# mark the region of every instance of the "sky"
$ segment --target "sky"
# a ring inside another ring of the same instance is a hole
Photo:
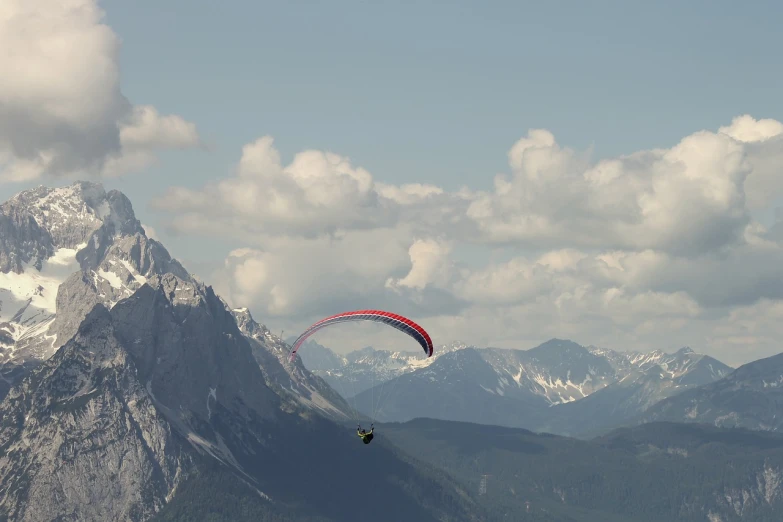
[[[128,195],[141,222],[187,267],[235,307],[249,307],[256,319],[289,338],[322,316],[357,308],[380,308],[405,314],[429,330],[436,345],[459,340],[473,345],[528,349],[552,337],[621,350],[675,350],[685,345],[734,365],[778,353],[783,333],[783,185],[783,70],[777,28],[783,20],[783,4],[769,1],[421,2],[317,2],[53,0],[4,0],[0,14],[0,199],[40,184],[60,187],[77,179],[97,180]],[[353,324],[320,331],[314,340],[342,352],[363,347],[417,349],[393,330],[377,325]]]

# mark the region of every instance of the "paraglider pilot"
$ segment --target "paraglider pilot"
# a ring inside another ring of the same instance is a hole
[[[357,425],[357,435],[362,438],[363,444],[369,444],[373,438],[373,434],[374,428],[371,423],[371,429],[369,433],[362,429],[360,425]]]

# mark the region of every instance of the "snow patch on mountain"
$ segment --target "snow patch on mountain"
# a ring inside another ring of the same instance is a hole
[[[57,250],[52,257],[44,261],[42,269],[38,270],[25,265],[25,271],[20,274],[12,272],[6,273],[0,273],[0,292],[9,297],[6,305],[0,312],[0,320],[6,321],[12,318],[9,312],[12,302],[25,302],[29,301],[33,308],[54,313],[56,308],[56,297],[57,287],[69,275],[79,267],[76,258],[76,249],[61,248]]]
[[[155,274],[172,273],[185,282],[192,278],[177,261],[171,258],[162,245],[146,237],[129,200],[118,190],[107,191],[98,183],[77,182],[69,186],[57,188],[40,187],[19,193],[0,206],[0,380],[11,385],[31,368],[52,356],[74,333],[88,312],[99,302],[111,310],[119,301],[132,295]],[[8,391],[0,384],[0,398]]]
[[[27,211],[31,213],[40,227],[47,230],[54,236],[64,234],[67,229],[81,229],[88,234],[101,226],[103,216],[110,213],[105,199],[105,193],[100,185],[88,183],[78,183],[71,186],[56,188],[39,187],[31,191],[24,192],[14,197],[11,201],[23,203]],[[96,203],[103,212],[93,207]]]
[[[71,273],[80,268],[75,255],[85,244],[72,248],[61,248],[56,250],[53,256],[43,261],[40,270],[28,263],[23,264],[24,270],[20,273],[10,271],[6,273],[0,273],[0,362],[4,362],[13,356],[17,343],[35,336],[45,336],[55,317],[57,293],[60,285]]]
[[[532,376],[533,381],[542,388],[553,393],[543,393],[552,405],[574,401],[587,396],[593,390],[586,390],[586,386],[592,381],[591,375],[587,375],[583,381],[578,383],[572,382],[569,377],[564,381],[557,377],[553,382],[552,376],[547,374],[537,373]],[[521,376],[524,371],[524,366],[520,365],[520,371],[516,376],[520,378],[514,380],[521,385]],[[557,395],[557,400],[552,398],[552,394]],[[565,398],[562,394],[566,394]]]

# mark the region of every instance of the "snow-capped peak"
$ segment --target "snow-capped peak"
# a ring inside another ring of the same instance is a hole
[[[184,280],[190,280],[190,276],[176,260],[172,259],[161,244],[147,238],[133,211],[130,201],[120,192],[115,190],[105,191],[101,184],[78,181],[70,186],[55,188],[40,187],[22,192],[0,205],[0,345],[0,377],[15,366],[26,362],[46,359],[74,334],[82,320],[95,304],[101,303],[110,309],[121,299],[129,297],[153,275],[171,273]]]
[[[78,244],[86,243],[91,236],[103,226],[110,235],[132,235],[143,230],[133,211],[131,203],[121,192],[114,190],[106,192],[101,184],[88,182],[77,182],[69,186],[56,188],[40,187],[19,193],[3,205],[3,213],[22,212],[30,215],[55,248],[75,248]],[[44,242],[47,238],[41,238]]]

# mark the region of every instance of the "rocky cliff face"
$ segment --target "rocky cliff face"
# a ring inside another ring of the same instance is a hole
[[[88,315],[78,334],[57,353],[12,390],[0,408],[2,420],[0,438],[0,512],[10,520],[40,521],[47,520],[146,520],[158,510],[192,468],[181,439],[155,407],[151,396],[137,377],[138,368],[116,336],[110,314],[101,304]]]
[[[225,447],[224,438],[233,435],[216,429],[210,423],[215,412],[260,423],[273,421],[281,399],[263,383],[246,339],[240,333],[232,316],[210,289],[168,274],[154,278],[110,310],[97,303],[81,324],[75,336],[9,393],[0,410],[3,421],[1,438],[0,493],[9,518],[23,520],[50,520],[62,516],[78,520],[145,520],[166,503],[184,474],[192,471],[192,451],[202,452],[241,470],[236,457]]]
[[[290,359],[290,347],[279,338],[275,336],[265,327],[254,320],[247,308],[232,310],[240,331],[249,339],[253,355],[264,374],[267,385],[289,395],[301,404],[318,410],[328,417],[340,421],[359,421],[359,413],[351,407],[341,395],[334,390],[321,378],[307,370],[299,358]]]
[[[783,431],[783,353],[778,355],[745,364],[723,378],[707,385],[695,388],[658,403],[633,420],[640,422],[664,421],[705,423],[723,427],[735,427],[778,432]]]

